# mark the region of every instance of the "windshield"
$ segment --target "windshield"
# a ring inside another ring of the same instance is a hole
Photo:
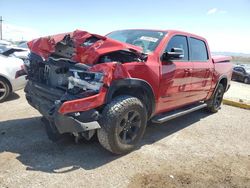
[[[28,46],[26,42],[24,42],[20,44],[17,46],[23,48],[28,48]]]
[[[158,45],[164,36],[165,36],[166,32],[159,31],[143,30],[122,30],[118,31],[115,31],[107,35],[107,37],[108,37],[115,40],[126,43],[141,47],[142,48],[144,53],[149,53],[155,50]]]

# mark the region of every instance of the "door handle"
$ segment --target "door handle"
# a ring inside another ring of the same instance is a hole
[[[186,68],[188,69],[184,69],[184,73],[186,77],[187,76],[191,75],[192,69]]]
[[[186,68],[188,69],[184,69],[184,71],[189,73],[192,72],[192,69]]]

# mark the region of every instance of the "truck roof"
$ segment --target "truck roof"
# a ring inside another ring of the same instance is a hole
[[[187,36],[197,38],[205,41],[207,40],[203,37],[198,35],[183,31],[170,29],[165,30],[163,29],[120,29],[123,30],[144,30],[153,31],[166,32],[166,33],[175,35],[175,34],[179,35],[177,34],[181,35],[185,35]]]
[[[181,34],[192,37],[197,38],[199,38],[203,40],[206,40],[204,37],[191,33],[183,31],[175,30],[165,30],[166,32],[174,34]]]

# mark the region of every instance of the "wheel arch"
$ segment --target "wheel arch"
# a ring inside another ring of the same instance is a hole
[[[218,81],[211,96],[212,99],[220,83],[223,85],[225,91],[226,91],[228,83],[228,79],[226,75],[221,75],[223,76],[219,77]]]
[[[218,82],[217,85],[218,88],[219,83],[220,85],[220,82],[223,86],[225,91],[226,91],[228,83],[228,78],[226,76],[222,76]],[[217,88],[216,88],[216,89],[217,89]]]
[[[110,103],[114,97],[121,95],[130,95],[139,98],[147,108],[148,115],[149,119],[155,111],[155,96],[152,88],[149,83],[144,80],[140,79],[131,78],[127,78],[125,79],[117,80],[112,82],[108,90],[105,101],[106,103]]]

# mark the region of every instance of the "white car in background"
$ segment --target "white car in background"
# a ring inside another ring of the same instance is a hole
[[[17,45],[13,45],[11,42],[3,40],[0,40],[0,53],[2,53],[2,54],[11,50],[14,50],[14,53],[10,53],[10,57],[11,56],[23,59],[24,60],[28,58],[28,55],[30,52],[28,48],[27,42],[23,42]]]
[[[26,74],[24,65],[24,61],[19,58],[9,56],[16,51],[12,51],[12,53],[5,53],[5,55],[1,54],[0,55],[0,102],[2,102],[8,97],[10,93],[24,88],[26,84],[25,74]]]
[[[30,51],[28,47],[27,42],[24,42],[20,43],[18,46],[17,44],[17,48],[21,49],[23,51],[14,52],[13,56],[23,59],[24,61],[29,58],[28,57],[28,56],[30,52]]]
[[[5,51],[11,46],[12,46],[12,43],[8,41],[2,40],[0,40],[0,53],[1,53]]]

